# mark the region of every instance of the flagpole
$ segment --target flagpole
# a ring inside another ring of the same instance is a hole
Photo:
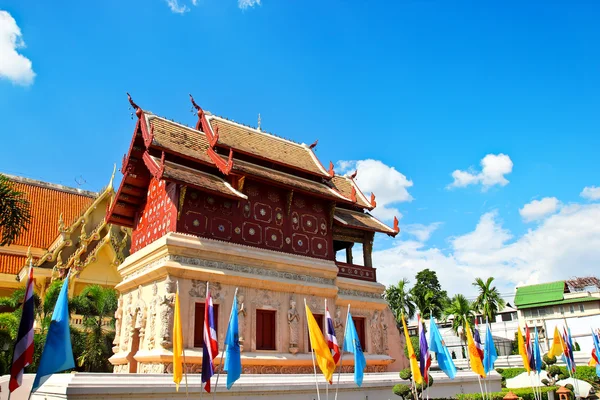
[[[215,397],[216,393],[220,374],[223,369],[223,361],[226,348],[225,344],[222,353],[219,367],[219,371],[218,371],[214,390],[213,395],[213,400]],[[236,287],[233,300],[235,303],[237,299],[238,288]],[[233,303],[232,305],[229,320],[231,320],[233,311]],[[227,338],[229,335],[229,323],[225,337]]]
[[[337,400],[340,379],[341,373],[343,366],[343,362],[344,350],[343,348],[344,346],[342,342],[342,348],[341,355],[339,363],[338,377],[337,380],[335,396],[335,400]],[[346,323],[345,323],[344,327],[345,329],[348,323],[348,318],[350,314],[350,304],[348,304]],[[345,340],[345,335],[344,337],[344,342]]]
[[[317,392],[317,394],[318,400],[320,400],[320,396],[318,383],[317,376],[316,365],[314,353],[314,349],[312,347],[312,343],[310,343],[311,345],[311,353],[314,371],[315,381]],[[307,305],[305,297],[304,300],[305,308],[306,310]],[[309,343],[310,341],[310,333],[309,335]],[[308,321],[308,314],[307,317],[307,323]]]
[[[481,378],[479,374],[477,374],[478,378],[478,380],[481,392],[482,392],[482,398],[485,399],[485,396],[481,382]]]

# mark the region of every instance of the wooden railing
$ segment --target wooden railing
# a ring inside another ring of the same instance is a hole
[[[336,265],[338,266],[338,276],[348,278],[372,282],[376,282],[376,269],[359,265],[344,263],[336,261]]]

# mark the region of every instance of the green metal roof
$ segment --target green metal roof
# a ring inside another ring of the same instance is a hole
[[[584,297],[580,298],[576,298],[553,301],[535,303],[519,306],[519,309],[526,309],[539,307],[546,306],[561,305],[565,304],[578,303],[593,301],[600,301],[600,299],[596,297]]]
[[[565,284],[563,280],[555,282],[533,285],[518,287],[515,299],[515,306],[518,308],[525,308],[546,305],[546,303],[563,301],[563,296]]]

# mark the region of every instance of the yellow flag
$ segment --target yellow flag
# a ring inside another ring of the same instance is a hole
[[[331,352],[315,319],[308,306],[305,305],[311,346],[315,355],[317,364],[318,364],[327,382],[331,382],[335,368],[335,364]]]
[[[182,359],[183,343],[183,339],[181,321],[180,311],[179,290],[177,289],[175,300],[173,327],[173,344],[172,348],[173,352],[173,380],[176,385],[176,390],[178,391],[180,382],[181,382],[183,374],[183,364]]]
[[[518,349],[523,361],[524,367],[529,374],[531,370],[525,346],[523,335],[521,333],[521,329],[519,325],[517,334],[518,338]]]
[[[471,368],[473,372],[477,374],[482,377],[486,376],[484,368],[482,362],[482,360],[479,355],[478,350],[474,342],[472,334],[471,329],[467,321],[465,321],[465,327],[467,338],[468,350]]]
[[[553,341],[552,345],[548,352],[548,357],[556,357],[562,354],[563,354],[563,352],[562,339],[559,331],[557,327],[555,327]]]
[[[418,365],[417,360],[408,332],[407,326],[403,314],[402,316],[402,320],[406,343],[408,355],[409,357],[410,367],[414,383],[419,385],[423,383],[423,379]]]

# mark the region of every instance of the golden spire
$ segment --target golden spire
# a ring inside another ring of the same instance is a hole
[[[28,248],[26,255],[26,266],[28,266],[32,264],[33,259],[31,251],[31,244]]]
[[[108,185],[107,189],[110,190],[113,188],[113,184],[116,172],[116,162],[114,165],[112,174]]]
[[[61,233],[65,231],[65,227],[64,222],[63,215],[64,214],[60,213],[58,223],[58,229]]]

